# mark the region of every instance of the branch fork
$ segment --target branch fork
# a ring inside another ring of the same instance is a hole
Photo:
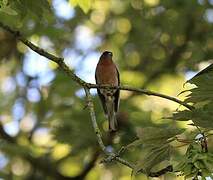
[[[194,110],[194,107],[174,97],[173,97],[155,92],[143,89],[130,87],[126,86],[105,86],[107,85],[102,86],[95,84],[88,83],[83,80],[79,77],[65,64],[64,59],[51,54],[43,49],[37,46],[23,37],[21,33],[0,22],[0,27],[8,32],[9,32],[20,41],[28,47],[35,52],[48,59],[58,64],[59,68],[64,72],[74,81],[82,87],[84,88],[87,102],[85,108],[88,108],[89,110],[90,115],[93,128],[96,135],[99,146],[103,152],[107,157],[100,162],[102,162],[106,163],[116,161],[132,169],[135,169],[134,165],[127,161],[121,158],[120,155],[125,149],[125,147],[122,147],[120,151],[117,153],[111,153],[107,152],[106,147],[103,142],[101,132],[97,124],[95,113],[94,106],[90,92],[90,89],[94,88],[98,89],[96,88],[102,89],[100,88],[116,89],[136,92],[137,93],[144,94],[150,96],[155,96],[163,98],[177,103],[184,106],[190,110]],[[156,177],[166,173],[172,171],[172,166],[167,166],[169,167],[165,168],[158,172],[148,174],[150,175],[148,176],[155,177]]]

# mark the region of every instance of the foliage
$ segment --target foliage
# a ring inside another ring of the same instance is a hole
[[[92,1],[93,0],[85,0],[87,1],[83,0],[70,0],[70,2],[74,7],[78,5],[85,13],[87,13],[91,7]]]
[[[175,167],[175,171],[179,171],[184,173],[185,179],[195,177],[199,175],[203,177],[213,177],[212,175],[213,163],[213,157],[211,153],[206,153],[202,152],[202,151],[199,144],[192,144],[188,147],[185,158]]]
[[[192,78],[188,82],[196,85],[197,86],[189,90],[190,92],[184,102],[189,102],[194,104],[196,108],[194,110],[190,111],[187,110],[175,112],[173,115],[172,119],[176,120],[185,121],[192,120],[193,124],[196,126],[204,128],[207,132],[213,129],[212,107],[213,100],[211,96],[212,90],[212,83],[211,79],[213,78],[212,74],[213,70],[212,69],[212,65],[211,65],[205,69]],[[201,149],[201,145],[194,144],[190,144],[185,155],[185,159],[180,162],[177,167],[176,166],[177,171],[182,171],[186,178],[195,177],[199,175],[205,177],[212,176],[212,169],[213,171],[212,163],[213,165],[212,157],[213,153],[204,153]]]
[[[196,72],[210,63],[213,55],[212,17],[213,7],[212,1],[126,0],[111,0],[107,1],[97,0],[39,0],[35,1],[23,0],[0,0],[0,21],[16,30],[20,31],[29,40],[51,53],[64,58],[67,65],[78,75],[88,82],[94,82],[94,70],[101,51],[110,49],[114,55],[114,61],[118,64],[122,83],[131,86],[148,89],[169,95],[175,96],[182,91],[181,96],[185,95],[184,102],[194,106],[194,110],[188,110],[182,106],[175,110],[179,105],[154,97],[148,97],[128,91],[122,91],[120,109],[118,116],[119,124],[119,130],[117,134],[109,134],[107,121],[104,116],[97,95],[93,92],[96,117],[105,143],[108,149],[116,152],[122,146],[126,146],[126,151],[120,155],[134,165],[133,174],[139,179],[146,179],[143,174],[148,175],[153,172],[157,172],[169,165],[175,167],[172,173],[164,175],[170,179],[176,179],[176,174],[181,174],[184,178],[201,176],[204,178],[211,175],[213,169],[212,165],[213,141],[212,137],[213,123],[212,115],[213,101],[213,71],[211,65],[191,79],[185,85],[185,91],[182,87],[188,75]],[[4,179],[99,179],[104,176],[111,180],[111,172],[114,179],[130,178],[131,170],[127,170],[125,166],[106,164],[102,169],[97,161],[103,158],[97,143],[96,137],[91,125],[88,109],[84,108],[86,104],[85,95],[81,87],[59,70],[57,65],[50,62],[29,50],[6,31],[0,28],[0,122],[0,134],[1,138],[0,153],[0,176]],[[208,152],[203,151],[201,142],[195,138],[200,132],[206,136]]]

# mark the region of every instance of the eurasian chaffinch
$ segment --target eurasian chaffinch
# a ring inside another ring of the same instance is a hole
[[[113,62],[112,57],[113,56],[112,52],[106,51],[102,53],[102,54],[97,65],[95,75],[96,83],[99,85],[104,85],[119,86],[120,84],[119,74],[118,70],[116,66]],[[117,125],[116,112],[118,111],[119,105],[119,89],[97,89],[98,94],[102,104],[105,115],[107,115],[109,123],[109,130],[112,131],[116,131],[117,129]]]

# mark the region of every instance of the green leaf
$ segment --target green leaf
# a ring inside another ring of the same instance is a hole
[[[76,6],[78,5],[78,0],[69,0],[70,4],[75,7]]]
[[[180,121],[184,121],[191,120],[193,121],[195,125],[206,128],[211,129],[213,128],[213,113],[212,109],[213,107],[213,103],[209,103],[200,108],[195,109],[191,111],[187,110],[175,112],[171,118],[172,119]]]
[[[70,5],[71,3],[74,7],[78,5],[84,12],[85,13],[86,13],[90,10],[92,2],[92,0],[70,0],[69,3],[70,1]]]
[[[162,128],[156,127],[152,127],[140,128],[142,129],[138,130],[137,135],[140,139],[142,143],[151,144],[161,143],[165,143],[168,139],[173,137],[184,132],[184,129],[177,129],[179,128],[169,126],[169,127]]]
[[[213,110],[212,112],[213,104],[213,64],[212,64],[200,72],[187,82],[196,85],[196,87],[192,89],[188,90],[191,92],[186,96],[185,102],[188,103],[192,103],[197,108],[191,111],[188,110],[180,111],[173,113],[172,119],[180,121],[185,121],[192,120],[196,126],[198,126],[209,129],[213,129]]]
[[[184,132],[184,129],[179,129],[175,127],[174,127],[169,126],[165,128],[155,127],[150,127],[142,128],[137,131],[137,135],[139,139],[136,140],[131,143],[126,147],[129,148],[133,148],[142,145],[146,146],[153,145],[153,144],[156,145],[156,144],[161,145],[165,145],[163,144],[168,143],[174,140],[170,139],[172,140],[169,139],[175,136]]]
[[[186,102],[196,103],[204,101],[208,101],[212,102],[213,100],[213,64],[212,64],[205,69],[200,72],[191,79],[186,82],[189,83],[196,85],[197,87],[194,88],[189,91],[191,92],[190,94],[185,97],[187,97],[185,101]]]
[[[202,152],[201,149],[200,145],[196,143],[192,143],[194,144],[190,144],[187,150],[183,159],[174,167],[174,171],[178,171],[183,173],[185,175],[185,179],[190,178],[188,177],[193,177],[197,175],[197,172],[201,172],[203,177],[209,176],[213,171],[213,162],[212,153],[210,153]]]
[[[187,110],[183,110],[185,111],[180,111],[174,112],[172,117],[170,117],[171,119],[181,121],[187,121],[193,118],[192,117],[191,111]]]
[[[17,15],[18,14],[10,5],[8,0],[1,0],[0,3],[0,11],[10,15]]]
[[[204,83],[205,82],[212,83],[213,77],[213,64],[209,65],[209,66],[198,73],[192,78],[189,80],[187,82],[198,85],[202,82]]]
[[[140,139],[138,139],[129,144],[128,145],[126,148],[130,149],[131,148],[136,147],[143,144],[143,141]]]
[[[191,175],[192,173],[193,168],[193,164],[191,163],[187,164],[184,168],[184,172],[185,176]]]
[[[177,165],[176,164],[173,168],[175,172],[178,171],[182,171],[185,167],[186,165],[185,161],[183,161],[179,162]]]
[[[170,158],[170,154],[172,147],[168,144],[164,144],[166,145],[158,146],[151,146],[148,150],[148,152],[142,160],[138,162],[134,170],[135,174],[136,174],[142,170],[143,172],[144,170],[146,174],[149,174],[152,168],[159,164],[160,163],[166,160],[169,160]]]
[[[213,160],[203,160],[203,164],[204,163],[206,168],[210,171],[212,171],[213,169]]]
[[[0,7],[4,6],[8,6],[9,3],[8,0],[0,0]]]
[[[17,15],[18,14],[15,10],[8,6],[7,6],[0,8],[0,11],[10,15]]]
[[[85,13],[87,13],[91,7],[91,0],[79,0],[79,5],[84,12]]]
[[[204,169],[205,168],[205,164],[201,161],[196,161],[194,164],[194,166],[198,169]]]
[[[29,15],[35,19],[35,20],[40,21],[42,17],[43,18],[46,19],[46,16],[47,18],[49,14],[47,13],[51,12],[51,9],[49,4],[47,0],[39,0],[35,1],[23,0],[17,0],[19,1],[14,1],[14,9],[15,7],[18,13],[22,18],[23,19],[27,16]]]

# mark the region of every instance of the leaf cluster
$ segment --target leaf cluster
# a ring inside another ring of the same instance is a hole
[[[173,148],[170,144],[171,142],[175,140],[175,136],[180,134],[184,132],[184,129],[179,129],[176,127],[167,127],[163,128],[157,127],[148,127],[146,128],[142,128],[138,131],[137,135],[139,139],[133,142],[126,147],[131,148],[139,146],[142,152],[142,154],[143,158],[137,162],[137,163],[134,170],[133,170],[135,175],[141,172],[145,173],[148,175],[150,174],[151,170],[156,169],[156,167],[160,165],[161,168],[165,167],[165,166],[170,164],[169,162],[173,149]]]
[[[185,156],[174,168],[174,171],[180,172],[184,174],[181,175],[184,175],[185,179],[190,178],[197,178],[198,176],[202,176],[203,179],[205,179],[205,177],[213,177],[212,175],[213,163],[213,154],[204,152],[201,149],[200,144],[194,143],[195,144],[190,144],[188,148],[187,149]]]

